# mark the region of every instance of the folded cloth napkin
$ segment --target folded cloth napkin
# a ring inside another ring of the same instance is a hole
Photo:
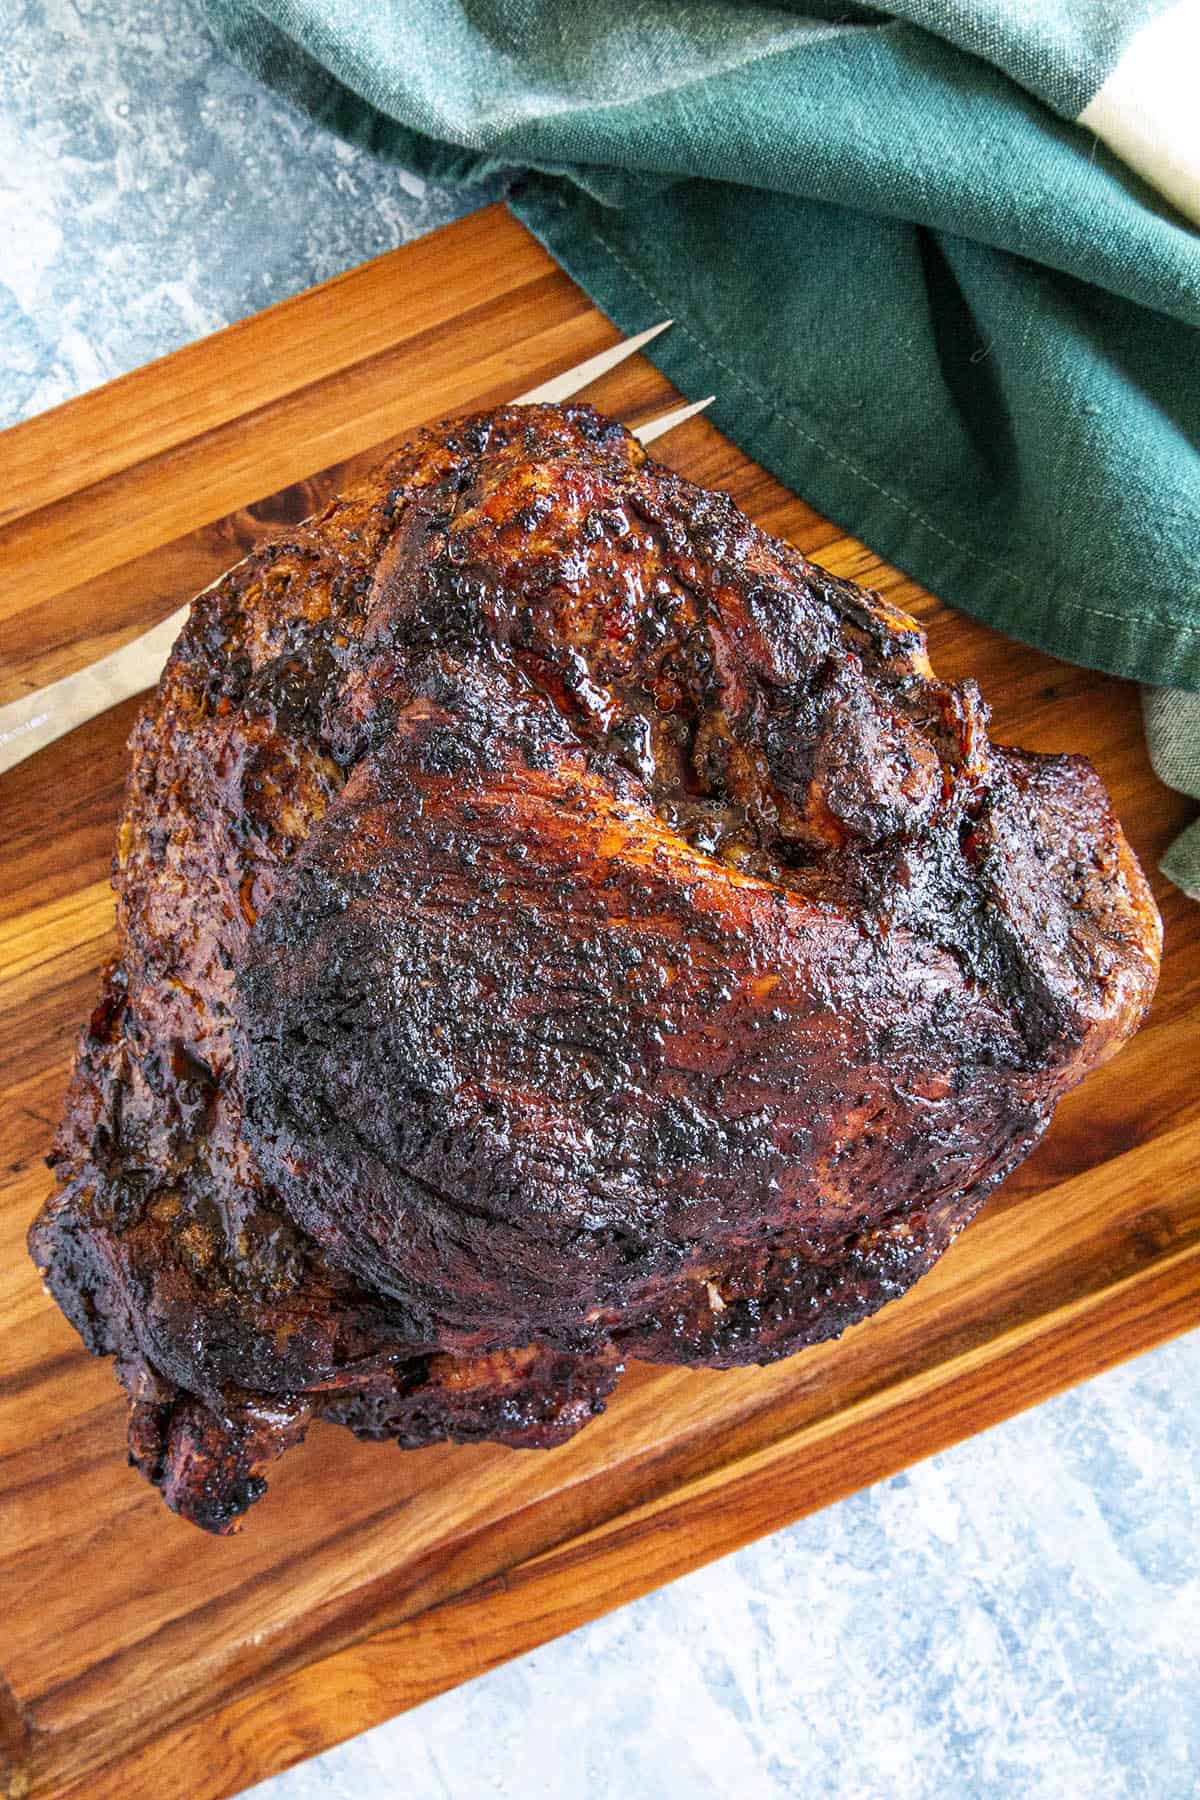
[[[826,513],[957,606],[1051,653],[1149,683],[1145,710],[1155,767],[1165,781],[1200,795],[1200,105],[1200,6],[1187,0],[895,0],[888,10],[801,0],[375,0],[208,0],[231,50],[335,130],[427,177],[477,181],[505,173],[512,207],[611,317],[627,331],[671,315],[677,327],[653,348],[660,365],[686,391],[716,391],[715,419],[734,440]],[[1176,843],[1163,868],[1188,891],[1200,895],[1200,831]]]

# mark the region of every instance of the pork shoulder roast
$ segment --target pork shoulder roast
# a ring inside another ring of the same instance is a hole
[[[136,728],[115,866],[120,946],[82,1036],[53,1160],[60,1184],[30,1233],[34,1260],[90,1350],[112,1356],[130,1399],[130,1456],[176,1512],[224,1533],[265,1488],[264,1470],[317,1416],[408,1447],[448,1439],[553,1446],[601,1410],[628,1357],[723,1367],[781,1358],[860,1321],[921,1276],[1046,1129],[1057,1099],[1133,1032],[1153,995],[1161,929],[1147,886],[1088,762],[991,746],[977,689],[936,680],[914,621],[754,527],[730,501],[656,464],[621,426],[579,405],[504,408],[425,431],[317,516],[255,552],[199,598]]]

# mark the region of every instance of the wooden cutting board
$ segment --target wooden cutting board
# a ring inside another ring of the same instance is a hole
[[[212,1540],[175,1518],[124,1462],[124,1405],[108,1365],[91,1359],[40,1287],[22,1240],[51,1183],[43,1160],[61,1101],[72,1043],[112,941],[108,868],[133,706],[124,706],[0,779],[0,1753],[9,1795],[208,1797],[228,1794],[1173,1334],[1200,1319],[1200,1145],[1196,1134],[1200,911],[1155,877],[1168,935],[1161,989],[1150,1021],[1132,1045],[1064,1103],[1048,1139],[916,1290],[844,1338],[769,1369],[725,1373],[633,1368],[604,1417],[553,1453],[445,1447],[405,1455],[322,1426],[282,1462],[239,1538]],[[450,410],[494,404],[613,341],[615,331],[519,225],[497,206],[0,435],[0,701],[78,667],[166,615],[273,528],[303,516],[393,439]],[[1188,812],[1149,772],[1134,689],[1019,647],[950,611],[781,488],[702,420],[665,439],[663,458],[703,483],[727,488],[757,522],[921,616],[941,675],[976,675],[995,710],[995,736],[1040,750],[1084,749],[1096,760],[1148,871]],[[661,376],[638,360],[597,387],[596,402],[633,422],[676,399]]]

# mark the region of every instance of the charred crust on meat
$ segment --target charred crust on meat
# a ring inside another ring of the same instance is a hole
[[[1155,987],[1160,927],[1145,883],[1088,763],[993,747],[975,686],[937,681],[916,622],[756,529],[732,504],[654,463],[624,429],[584,406],[506,408],[426,430],[356,488],[252,555],[200,598],[137,725],[115,869],[120,947],[81,1039],[52,1163],[59,1185],[30,1232],[33,1257],[90,1351],[113,1356],[130,1398],[130,1458],[173,1508],[209,1531],[228,1532],[263,1490],[272,1463],[318,1417],[403,1446],[486,1439],[521,1447],[561,1443],[603,1407],[627,1358],[728,1366],[783,1357],[861,1321],[920,1277],[1047,1127],[1058,1097],[1135,1030]]]

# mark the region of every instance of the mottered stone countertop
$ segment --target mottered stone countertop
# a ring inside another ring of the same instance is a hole
[[[585,1794],[685,1800],[736,1793],[745,1800],[821,1797],[892,1800],[1042,1800],[1192,1800],[1200,1776],[1200,1334],[1153,1352],[259,1786],[255,1800],[574,1800]],[[440,189],[329,138],[227,62],[210,37],[199,0],[4,0],[0,71],[0,425],[14,422],[447,221],[492,195]]]

